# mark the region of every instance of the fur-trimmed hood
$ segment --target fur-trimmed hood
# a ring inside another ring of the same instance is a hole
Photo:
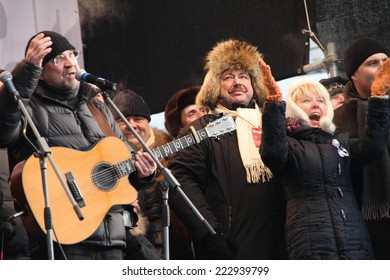
[[[333,122],[332,122],[334,114],[333,108],[330,99],[329,93],[324,86],[320,83],[314,80],[306,78],[302,78],[293,82],[292,82],[288,88],[288,92],[286,100],[286,117],[290,117],[300,122],[305,125],[308,125],[310,122],[309,118],[305,112],[293,101],[292,97],[298,88],[305,84],[311,84],[318,88],[324,99],[326,104],[327,110],[326,114],[320,120],[320,128],[325,131],[329,133],[333,134],[336,128]]]
[[[259,66],[259,62],[262,57],[262,55],[258,52],[256,47],[246,42],[232,39],[218,43],[207,55],[205,69],[207,72],[204,81],[196,99],[197,105],[210,109],[214,109],[220,94],[220,78],[223,72],[229,69],[240,70],[246,70],[250,75],[254,92],[254,97],[260,108],[261,108],[267,94],[262,78]]]

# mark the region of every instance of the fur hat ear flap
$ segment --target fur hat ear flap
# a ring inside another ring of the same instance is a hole
[[[196,105],[209,108],[214,110],[215,105],[220,93],[220,83],[219,78],[217,81],[216,78],[211,72],[207,72],[200,90],[196,97]]]
[[[326,107],[326,113],[320,120],[320,128],[325,131],[332,134],[336,128],[333,122],[332,122],[334,114],[333,108],[330,99],[329,93],[324,86],[320,83],[314,80],[306,78],[302,78],[293,82],[292,82],[288,88],[288,92],[286,100],[286,117],[290,117],[295,119],[301,122],[305,125],[309,125],[310,120],[306,113],[294,102],[292,97],[295,93],[302,85],[309,84],[315,86],[322,97],[324,98]]]

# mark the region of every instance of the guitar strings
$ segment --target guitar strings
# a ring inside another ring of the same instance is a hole
[[[75,184],[82,185],[88,185],[82,190],[86,194],[90,194],[95,192],[100,189],[105,189],[104,186],[110,185],[115,180],[117,180],[126,175],[130,174],[134,169],[132,165],[129,160],[127,160],[132,168],[125,168],[124,172],[121,172],[121,168],[119,168],[119,165],[124,165],[120,163],[111,165],[108,167],[100,171],[94,172],[91,176],[78,178]],[[92,180],[92,185],[91,183]]]

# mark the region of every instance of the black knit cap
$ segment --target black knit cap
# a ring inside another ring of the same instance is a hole
[[[56,32],[50,31],[41,31],[30,38],[27,44],[25,52],[26,53],[32,39],[36,37],[38,34],[42,33],[46,36],[43,37],[50,37],[53,44],[49,47],[53,50],[43,58],[43,61],[42,66],[43,66],[49,61],[54,58],[59,54],[60,54],[65,51],[70,50],[76,50],[76,48],[69,42],[67,38]]]
[[[125,89],[117,93],[112,100],[113,102],[118,108],[125,117],[132,116],[140,116],[146,118],[150,123],[151,119],[151,114],[149,108],[147,104],[142,97],[135,92],[129,89]],[[119,117],[114,110],[112,110],[115,119],[118,119]]]
[[[344,69],[348,78],[351,79],[351,77],[356,71],[361,64],[369,57],[374,54],[379,53],[383,53],[387,54],[387,49],[377,41],[373,39],[369,38],[363,38],[354,42],[348,47],[344,53]]]
[[[172,95],[169,99],[165,107],[165,113],[164,111],[165,119],[165,126],[170,135],[176,138],[178,134],[182,125],[181,122],[181,111],[186,107],[190,105],[195,104],[195,100],[196,96],[200,89],[200,87],[191,87],[189,88],[181,89]]]

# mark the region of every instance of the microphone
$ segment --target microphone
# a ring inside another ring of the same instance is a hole
[[[12,80],[12,74],[8,71],[1,69],[0,70],[0,80],[6,87],[9,92],[16,96],[19,96],[19,94],[15,87],[15,86]]]
[[[117,84],[103,78],[95,76],[89,73],[82,69],[81,69],[77,71],[76,75],[76,79],[80,81],[84,81],[95,85],[99,87],[103,91],[107,89],[115,91],[117,88]]]

